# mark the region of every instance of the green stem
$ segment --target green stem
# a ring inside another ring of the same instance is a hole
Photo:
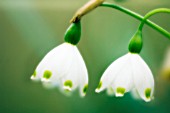
[[[160,8],[153,10],[147,13],[144,17],[141,23],[142,24],[140,24],[138,29],[141,31],[142,31],[142,29],[145,23],[145,21],[153,15],[157,13],[170,13],[170,9],[164,8]],[[161,31],[163,29],[160,27],[157,28]]]
[[[121,11],[137,19],[141,21],[145,18],[144,17],[130,10],[117,5],[108,3],[104,2],[106,3],[101,4],[100,6],[113,8]],[[170,33],[164,29],[153,22],[149,20],[147,20],[143,23],[145,23],[151,27],[159,32],[165,36],[169,39],[170,39]]]

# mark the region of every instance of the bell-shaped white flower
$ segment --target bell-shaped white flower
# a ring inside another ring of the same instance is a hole
[[[106,70],[101,78],[100,82],[96,90],[94,90],[98,93],[106,89],[108,90],[109,94],[113,94],[114,91],[115,96],[120,97],[124,95],[124,93],[128,92],[131,90],[136,90],[136,91],[141,98],[147,102],[151,100],[153,96],[154,86],[154,79],[151,71],[147,65],[141,57],[136,53],[129,53],[119,58],[110,65]]]
[[[70,91],[74,90],[78,87],[80,88],[80,92],[81,96],[85,96],[88,85],[88,75],[86,67],[84,61],[77,48],[76,45],[75,45],[65,42],[52,50],[47,54],[39,64],[36,69],[34,73],[31,77],[31,79],[37,81],[37,80],[41,80],[43,84],[43,85],[53,87],[58,86],[64,91],[70,92]]]

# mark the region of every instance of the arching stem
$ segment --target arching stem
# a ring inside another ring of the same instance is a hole
[[[144,18],[144,17],[130,10],[120,6],[113,4],[108,3],[104,2],[106,3],[102,3],[100,6],[113,8],[123,12],[137,19],[142,21]],[[146,20],[143,21],[143,25],[145,23],[151,27],[159,32],[165,36],[169,39],[170,39],[170,33],[158,25],[153,22],[149,20],[144,19]]]
[[[157,8],[159,9],[155,9],[147,13],[144,17],[141,23],[142,24],[140,24],[138,29],[139,29],[141,32],[144,25],[146,20],[152,16],[158,13],[170,13],[170,9],[164,8]],[[161,32],[162,28],[161,27],[157,26],[157,27]]]

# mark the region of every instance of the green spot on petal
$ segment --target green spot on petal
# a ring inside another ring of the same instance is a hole
[[[72,88],[73,84],[71,80],[68,80],[64,82],[64,86],[71,88]]]
[[[88,84],[86,84],[83,89],[83,93],[86,94],[88,88]]]
[[[100,81],[97,87],[97,89],[100,89],[102,86],[102,81]]]
[[[126,89],[121,87],[118,87],[116,91],[118,94],[122,94],[123,95],[125,93]]]
[[[151,88],[147,88],[145,91],[145,95],[147,99],[149,99],[151,95]]]
[[[43,75],[43,78],[48,79],[52,76],[52,72],[48,70],[46,70]]]

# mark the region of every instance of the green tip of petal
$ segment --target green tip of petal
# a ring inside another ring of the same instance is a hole
[[[97,89],[100,89],[102,86],[102,81],[100,81],[97,87]]]
[[[36,72],[35,70],[32,76],[36,77]]]
[[[125,88],[119,87],[116,89],[116,96],[123,96],[126,90]]]
[[[102,81],[100,81],[95,91],[97,93],[101,92],[100,91],[101,86],[102,88]]]
[[[64,89],[70,91],[73,86],[73,84],[71,80],[68,80],[64,82]]]
[[[147,88],[145,91],[145,97],[148,99],[150,99],[151,95],[151,88]]]
[[[46,70],[43,75],[43,78],[47,79],[51,78],[52,74],[52,72],[48,70]]]
[[[86,94],[88,88],[88,84],[86,84],[83,89],[83,93]]]
[[[36,71],[34,71],[34,72],[30,78],[32,79],[30,80],[35,80],[36,78]]]

